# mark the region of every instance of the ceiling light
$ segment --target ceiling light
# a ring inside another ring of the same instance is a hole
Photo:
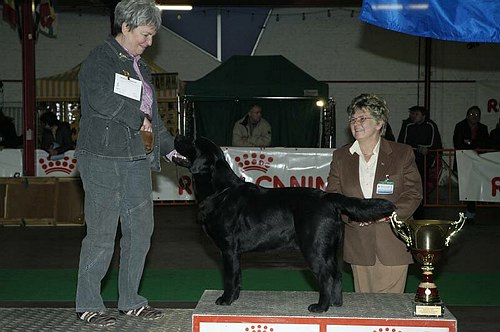
[[[187,11],[192,10],[192,6],[188,5],[159,5],[155,6],[157,7],[161,10],[174,10],[183,11],[181,10]]]

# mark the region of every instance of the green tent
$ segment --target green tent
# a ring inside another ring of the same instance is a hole
[[[252,105],[256,103],[263,107],[263,117],[272,125],[272,146],[293,147],[319,147],[319,140],[321,108],[315,105],[318,100],[326,101],[328,97],[328,85],[318,81],[282,56],[277,56],[233,56],[210,73],[198,80],[186,84],[184,99],[194,108],[196,135],[208,137],[218,144],[224,146],[230,146],[232,139],[232,129],[235,122],[246,114]]]

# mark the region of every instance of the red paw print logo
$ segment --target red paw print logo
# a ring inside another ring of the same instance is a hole
[[[257,325],[253,325],[244,329],[245,332],[273,332],[274,330],[273,328],[266,325],[263,325],[259,324]]]
[[[273,158],[262,153],[246,153],[241,156],[236,156],[235,161],[239,167],[241,169],[245,172],[253,170],[262,172],[267,173],[273,160]]]
[[[375,332],[400,332],[402,331],[395,328],[392,328],[387,327],[383,328],[380,328],[372,331]]]
[[[56,172],[61,172],[69,175],[75,170],[76,164],[76,159],[65,156],[63,159],[54,161],[43,158],[38,159],[42,169],[46,175]]]

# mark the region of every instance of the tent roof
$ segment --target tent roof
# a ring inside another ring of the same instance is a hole
[[[78,75],[81,64],[79,64],[74,67],[62,73],[47,77],[41,78],[36,80],[36,97],[37,101],[78,101],[80,96],[79,92]]]
[[[64,72],[50,76],[41,78],[36,80],[36,101],[42,101],[60,102],[71,101],[78,101],[80,97],[78,78],[81,64],[79,64]],[[152,61],[144,57],[145,62],[147,63],[153,75],[153,81],[160,89],[158,92],[158,98],[175,98],[177,94],[177,73],[168,73],[161,67]],[[175,93],[172,93],[173,85],[175,82]],[[170,77],[162,77],[166,75]],[[175,79],[171,76],[175,75]]]
[[[252,99],[261,97],[274,98],[328,98],[328,85],[318,81],[281,55],[275,56],[233,56],[199,80],[187,83],[185,95],[189,100],[218,99]]]

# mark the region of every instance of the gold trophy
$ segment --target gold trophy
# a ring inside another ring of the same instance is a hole
[[[414,257],[422,266],[422,278],[418,286],[414,302],[414,316],[443,316],[444,309],[443,304],[440,298],[437,287],[433,280],[433,275],[434,265],[439,259],[443,251],[449,244],[451,238],[457,234],[462,228],[466,219],[463,213],[459,213],[459,221],[437,220],[411,220],[403,221],[397,220],[397,215],[395,211],[390,218],[393,229],[411,250]]]

